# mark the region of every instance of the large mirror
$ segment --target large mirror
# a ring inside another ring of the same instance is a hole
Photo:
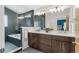
[[[41,29],[45,29],[45,15],[39,15],[41,16],[35,15],[34,18],[34,27],[40,27]]]

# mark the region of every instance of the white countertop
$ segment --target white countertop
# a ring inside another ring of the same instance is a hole
[[[53,35],[62,36],[71,37],[75,37],[75,34],[69,32],[59,31],[54,31],[46,32],[43,30],[39,31],[30,31],[33,33],[45,34],[49,35]]]

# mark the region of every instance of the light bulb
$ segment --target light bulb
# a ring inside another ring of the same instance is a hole
[[[43,15],[46,13],[42,12],[42,16]]]
[[[58,6],[57,11],[60,12],[61,10],[60,6],[59,8]]]
[[[40,14],[40,12],[38,12],[35,14],[39,16]]]
[[[49,9],[49,12],[53,13],[55,11],[53,9]]]
[[[55,7],[53,10],[56,14],[57,11]]]
[[[61,9],[61,11],[64,11],[65,7],[66,6],[62,6]]]

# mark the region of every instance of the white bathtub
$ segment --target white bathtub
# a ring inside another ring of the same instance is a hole
[[[12,34],[10,35],[7,36],[20,40],[21,40],[21,34]]]

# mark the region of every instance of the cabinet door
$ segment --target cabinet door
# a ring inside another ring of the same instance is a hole
[[[29,33],[28,36],[28,43],[30,47],[37,48],[38,46],[38,40],[37,42],[38,35],[33,33]]]
[[[51,41],[50,36],[46,35],[40,35],[39,38],[39,47],[38,45],[39,50],[43,51],[44,52],[50,53],[51,51]]]
[[[61,51],[61,41],[56,40],[52,40],[52,52],[55,53],[60,53]]]
[[[62,44],[61,48],[62,52],[67,53],[71,53],[72,51],[72,45],[74,45],[70,42],[64,42],[66,41],[62,42]]]
[[[72,51],[72,44],[73,46],[72,41],[71,42],[69,41],[68,43],[68,40],[72,40],[71,39],[71,38],[64,37],[54,36],[54,39],[52,36],[52,52],[59,53],[67,53],[68,51],[68,53]],[[58,39],[58,40],[57,41],[57,39]]]
[[[42,51],[47,53],[51,53],[51,46],[41,43],[39,43],[39,48],[38,49]]]

